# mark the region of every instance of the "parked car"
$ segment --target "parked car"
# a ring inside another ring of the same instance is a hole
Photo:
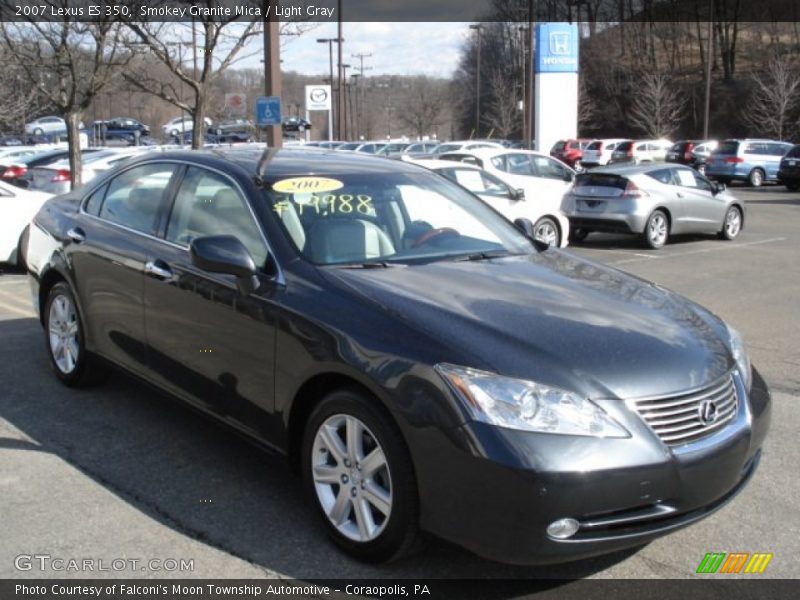
[[[391,158],[400,158],[406,149],[411,144],[408,142],[387,142],[375,152],[376,155]]]
[[[729,139],[720,143],[716,151],[710,155],[706,168],[706,173],[709,177],[726,184],[736,180],[745,182],[754,187],[758,187],[767,182],[777,182],[781,159],[794,146],[789,143],[771,140],[749,139]]]
[[[376,154],[387,144],[384,142],[364,142],[355,148],[355,152],[363,153],[368,154]]]
[[[581,163],[583,156],[584,149],[593,141],[588,139],[566,139],[557,141],[550,150],[550,155],[560,160],[569,166],[577,170],[581,169]]]
[[[341,143],[335,148],[336,150],[353,152],[354,151],[361,146],[362,146],[363,142],[345,142]]]
[[[428,158],[437,158],[442,154],[452,152],[469,151],[484,148],[491,148],[502,149],[505,147],[501,144],[493,141],[475,140],[470,140],[466,141],[457,141],[441,143],[434,148]]]
[[[66,122],[61,117],[53,116],[44,116],[25,124],[24,129],[25,133],[36,136],[41,136],[47,134],[66,134],[67,130]],[[82,122],[79,127],[83,127]]]
[[[344,144],[344,142],[336,141],[323,141],[318,144],[320,148],[327,149],[337,149]]]
[[[443,160],[456,160],[481,167],[515,188],[524,190],[526,198],[555,211],[561,206],[565,192],[569,189],[575,176],[575,171],[560,161],[542,153],[534,151],[507,149],[482,148],[474,150],[456,153],[443,153],[439,158]],[[558,232],[563,237],[569,229],[565,228]]]
[[[777,175],[777,181],[786,186],[788,190],[793,191],[800,189],[800,145],[795,145],[784,155],[779,164],[779,169]]]
[[[436,148],[440,145],[440,142],[435,140],[430,140],[428,141],[412,142],[403,150],[400,159],[409,159],[422,158],[433,153]]]
[[[65,148],[49,149],[45,151],[20,157],[8,158],[4,158],[0,159],[0,177],[5,182],[23,188],[29,187],[30,181],[30,176],[29,172],[32,168],[51,164],[68,158],[70,152]],[[96,148],[88,148],[80,151],[83,156],[98,151]]]
[[[727,240],[735,239],[744,227],[746,219],[745,204],[721,185],[713,182],[689,167],[664,163],[635,166],[616,166],[600,167],[576,176],[574,185],[565,198],[564,209],[569,219],[574,239],[581,240],[594,231],[625,233],[641,235],[647,246],[655,250],[665,245],[671,235],[690,233],[714,233]]]
[[[665,161],[667,152],[674,145],[671,141],[663,139],[657,140],[635,140],[619,142],[612,153],[611,158],[608,164],[631,163],[635,165],[644,163],[659,162]]]
[[[68,159],[35,167],[29,170],[29,184],[28,189],[42,191],[53,194],[63,194],[70,190],[71,172]],[[152,151],[152,147],[143,146],[120,149],[103,149],[84,156],[82,162],[82,183],[90,181],[98,174],[112,168],[121,162],[145,152]]]
[[[534,237],[547,244],[558,247],[565,247],[568,243],[569,235],[569,221],[561,210],[561,198],[539,195],[535,183],[529,183],[524,187],[514,187],[499,177],[477,166],[465,163],[444,160],[423,159],[414,162],[430,169],[461,185],[479,197],[512,222],[519,218],[528,219],[533,225]]]
[[[90,382],[107,363],[136,375],[287,457],[298,470],[320,524],[345,553],[376,563],[413,549],[420,528],[492,559],[516,563],[570,560],[639,546],[710,515],[730,501],[753,478],[768,429],[771,403],[766,383],[749,361],[741,336],[711,312],[676,294],[611,268],[536,242],[459,185],[415,165],[355,154],[277,150],[264,170],[261,151],[215,149],[147,155],[73,193],[49,201],[33,220],[27,254],[34,301],[55,378],[73,388]]]
[[[303,132],[312,128],[312,124],[307,120],[298,116],[292,116],[283,120],[282,127],[284,132]]]
[[[42,206],[52,195],[47,193],[25,190],[11,185],[4,181],[0,181],[0,233],[0,262],[24,267],[29,223]]]
[[[583,152],[583,156],[581,160],[583,168],[592,168],[598,166],[604,166],[608,164],[614,151],[619,143],[633,140],[617,138],[612,138],[608,139],[600,139],[594,140],[587,145]]]
[[[103,125],[107,133],[114,132],[128,132],[133,133],[138,131],[142,137],[151,135],[150,127],[135,119],[122,117],[116,117],[103,122]]]
[[[718,142],[714,140],[682,140],[675,143],[666,154],[666,162],[682,164],[695,168],[699,173],[705,173],[706,164],[710,155],[718,146]]]
[[[165,137],[177,137],[186,132],[194,131],[194,122],[193,117],[186,115],[174,118],[161,126]],[[213,121],[209,118],[205,118],[204,121],[207,127],[211,127],[213,125]]]

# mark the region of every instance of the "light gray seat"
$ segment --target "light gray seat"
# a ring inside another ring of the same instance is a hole
[[[394,245],[386,233],[373,223],[362,219],[321,218],[316,220],[308,236],[307,245],[309,255],[314,262],[321,263],[355,262],[388,256],[395,253]]]

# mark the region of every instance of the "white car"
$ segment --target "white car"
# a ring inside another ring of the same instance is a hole
[[[625,138],[612,138],[608,139],[598,139],[594,140],[584,149],[581,163],[584,168],[590,168],[598,166],[603,166],[607,165],[613,152],[618,144],[629,140]]]
[[[432,150],[432,158],[439,158],[439,155],[451,152],[456,152],[469,151],[486,148],[490,148],[503,149],[504,147],[500,143],[482,140],[469,140],[465,141],[457,141],[442,143]]]
[[[163,125],[161,126],[165,137],[176,137],[181,135],[185,132],[189,132],[193,131],[194,124],[193,117],[189,116],[175,117]],[[205,122],[208,127],[212,126],[213,123],[211,119],[205,117]]]
[[[34,120],[26,124],[24,128],[26,134],[31,135],[35,135],[54,134],[59,133],[66,134],[67,130],[66,122],[62,118],[55,116],[45,116]],[[79,128],[83,128],[84,124],[80,121]]]
[[[621,142],[617,145],[612,153],[611,159],[607,164],[631,163],[636,165],[644,163],[661,162],[665,161],[667,153],[673,145],[672,141],[665,139],[654,139],[650,140],[628,140]]]
[[[560,208],[561,198],[554,195],[537,195],[536,185],[529,182],[526,186],[516,186],[506,181],[501,177],[488,172],[480,167],[466,163],[446,160],[422,159],[410,161],[435,171],[456,182],[475,194],[511,221],[524,217],[532,222],[537,239],[556,247],[566,247],[569,239],[569,221]]]
[[[144,146],[137,147],[105,149],[82,156],[82,182],[86,183],[101,173],[112,168],[127,159],[145,152],[153,151],[155,147]],[[47,192],[53,194],[61,194],[70,191],[70,162],[66,159],[31,169],[29,177],[30,183],[29,189]]]
[[[22,189],[0,181],[0,234],[0,262],[15,264],[19,266],[24,266],[24,252],[27,227],[41,207],[53,194]]]

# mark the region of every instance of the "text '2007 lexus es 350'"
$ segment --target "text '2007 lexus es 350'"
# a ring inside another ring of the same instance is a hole
[[[459,185],[413,164],[320,150],[227,150],[169,152],[136,158],[77,191],[49,200],[32,222],[28,255],[32,286],[54,372],[66,385],[86,384],[109,364],[126,370],[284,454],[301,474],[324,527],[341,549],[364,560],[385,561],[408,552],[422,529],[490,558],[517,564],[566,561],[636,546],[708,516],[738,493],[756,470],[769,421],[770,397],[764,381],[750,363],[740,335],[709,311],[658,286],[533,241],[524,222],[518,228]]]

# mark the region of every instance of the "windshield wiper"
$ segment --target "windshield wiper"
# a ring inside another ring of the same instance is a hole
[[[509,252],[504,250],[502,251],[484,251],[457,256],[453,260],[458,262],[469,261],[479,261],[505,257],[513,255]]]
[[[338,265],[334,265],[341,268],[345,268],[356,269],[360,268],[365,269],[388,268],[393,266],[395,266],[385,261],[366,261],[368,262],[354,263],[350,263]]]

